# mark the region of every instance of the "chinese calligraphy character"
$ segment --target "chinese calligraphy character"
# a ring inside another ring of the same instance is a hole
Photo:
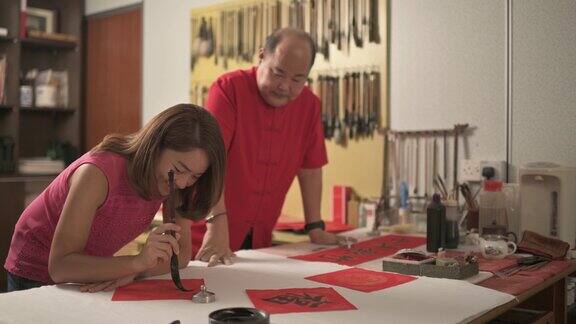
[[[366,248],[354,248],[350,251],[354,254],[357,255],[373,255],[375,251],[372,248],[368,247]]]
[[[281,304],[289,304],[291,303],[300,306],[306,306],[311,308],[315,308],[323,304],[331,303],[323,296],[321,295],[314,296],[306,293],[299,294],[293,293],[287,293],[285,294],[278,295],[268,298],[264,298],[263,300],[274,303]]]

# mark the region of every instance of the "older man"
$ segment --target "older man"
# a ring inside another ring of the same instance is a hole
[[[219,262],[230,264],[231,251],[270,246],[273,229],[280,214],[288,190],[294,178],[298,176],[303,202],[306,229],[313,244],[338,244],[346,239],[327,232],[320,214],[322,183],[322,167],[328,163],[321,121],[320,101],[305,85],[316,54],[314,43],[307,33],[291,28],[284,28],[278,30],[268,37],[264,48],[259,51],[259,65],[248,70],[237,70],[223,75],[211,86],[206,105],[219,122],[228,154],[228,161],[225,193],[208,218],[205,227],[203,223],[193,225],[192,232],[193,249],[198,251],[196,258],[213,265]]]

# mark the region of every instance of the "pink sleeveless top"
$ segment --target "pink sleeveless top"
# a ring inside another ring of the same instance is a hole
[[[8,256],[4,266],[6,270],[17,276],[48,284],[53,284],[48,272],[48,260],[52,239],[69,190],[68,182],[69,178],[78,167],[87,163],[93,164],[103,172],[108,182],[108,194],[106,200],[96,211],[88,239],[83,252],[87,255],[105,257],[110,257],[122,247],[134,239],[148,228],[155,214],[158,210],[162,202],[162,198],[155,198],[148,201],[139,196],[128,181],[126,160],[123,156],[110,152],[88,152],[70,165],[26,208],[16,224]]]

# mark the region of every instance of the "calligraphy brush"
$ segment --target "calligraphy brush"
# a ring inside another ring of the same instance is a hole
[[[445,200],[446,199],[448,198],[448,192],[446,188],[445,184],[441,176],[437,174],[437,176],[438,184],[441,189],[441,194]]]
[[[475,207],[474,204],[473,199],[469,191],[469,190],[468,186],[464,183],[459,185],[462,194],[465,200],[468,210],[473,211],[475,211]]]
[[[171,223],[176,223],[175,212],[175,201],[174,170],[169,170],[168,175],[169,195],[167,201],[167,217],[166,222]],[[178,259],[178,257],[174,252],[171,257],[170,267],[172,280],[177,288],[182,291],[191,291],[185,288],[182,284],[180,277]],[[167,233],[176,239],[175,231],[169,230]]]

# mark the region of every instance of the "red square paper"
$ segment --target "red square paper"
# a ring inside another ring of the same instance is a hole
[[[153,300],[167,300],[180,299],[191,300],[193,295],[198,292],[203,284],[203,279],[181,279],[183,286],[192,291],[180,291],[174,284],[172,280],[168,279],[169,280],[148,280],[136,281],[127,285],[117,288],[116,289],[112,297],[112,301],[130,301]]]
[[[388,288],[406,283],[414,280],[417,278],[411,276],[393,273],[373,271],[356,268],[352,268],[304,278],[313,281],[338,286],[364,292],[371,292]]]
[[[340,247],[321,251],[305,255],[291,257],[290,258],[308,261],[331,262],[350,266],[354,266],[366,262],[394,254],[401,249],[418,247],[426,243],[426,238],[422,237],[395,235],[388,235],[357,243],[352,245],[351,249]]]
[[[246,290],[249,297],[256,308],[264,310],[271,314],[311,312],[336,311],[341,310],[354,310],[357,308],[350,303],[335,290],[332,288],[291,288],[289,289],[265,290]]]

